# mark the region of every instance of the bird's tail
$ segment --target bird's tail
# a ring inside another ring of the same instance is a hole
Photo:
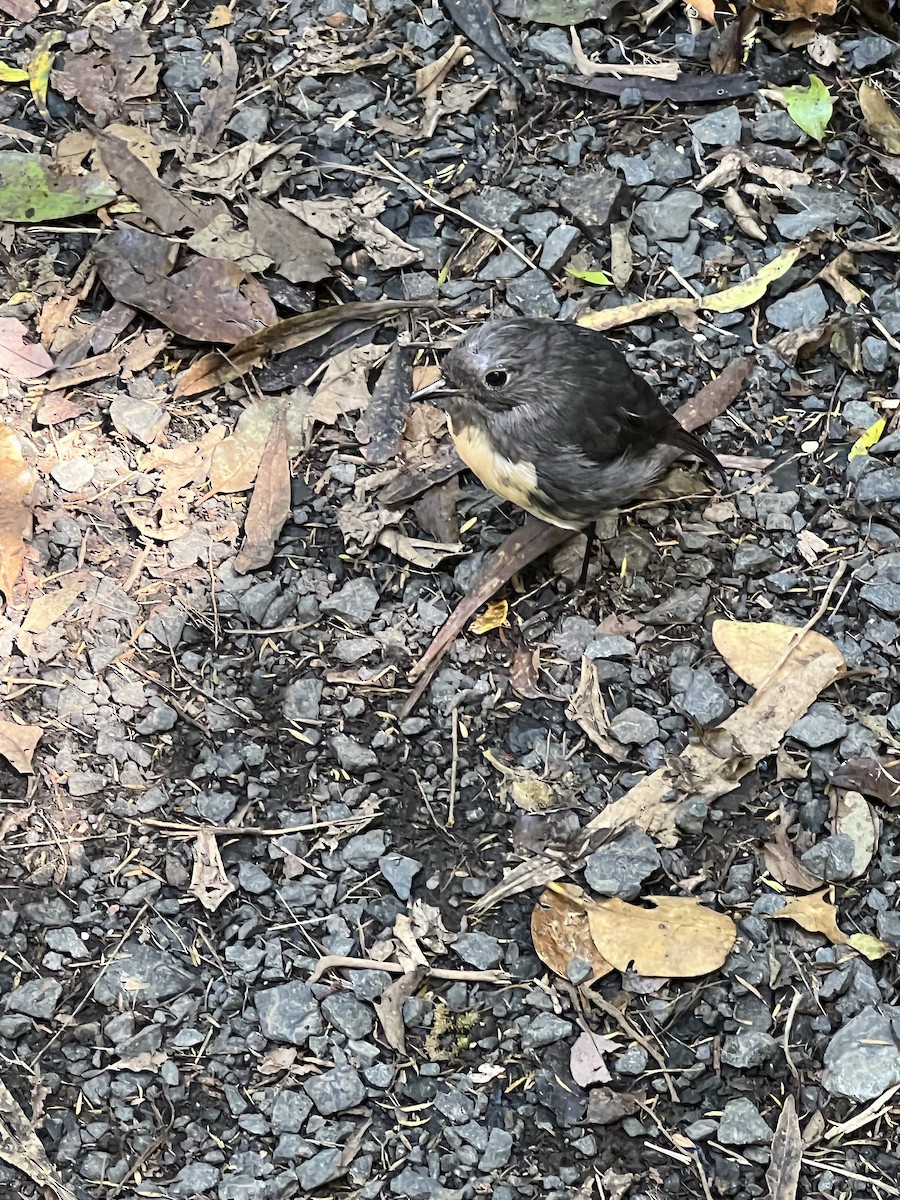
[[[723,468],[717,456],[694,434],[683,428],[676,421],[675,426],[667,440],[684,453],[696,456],[720,475],[724,475]]]

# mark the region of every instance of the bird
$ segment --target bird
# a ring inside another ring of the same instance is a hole
[[[650,384],[630,367],[621,351],[605,336],[587,327],[550,318],[512,318],[486,321],[473,329],[443,358],[441,379],[413,394],[415,398],[439,395],[447,414],[449,431],[460,458],[489,489],[543,521],[564,528],[589,530],[579,587],[584,588],[598,517],[628,502],[662,478],[677,457],[689,453],[721,474],[719,459],[698,437],[683,428],[662,404]]]

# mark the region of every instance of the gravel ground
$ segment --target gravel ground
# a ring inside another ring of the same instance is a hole
[[[765,17],[738,72],[710,74],[715,30],[674,6],[640,32],[623,4],[578,27],[582,51],[605,63],[677,62],[679,82],[630,75],[606,96],[565,81],[580,69],[567,29],[505,16],[493,32],[480,5],[421,8],[401,0],[207,6],[74,5],[30,15],[29,0],[0,0],[0,59],[27,65],[41,36],[60,32],[45,119],[20,81],[0,92],[0,152],[66,148],[98,171],[94,138],[114,125],[166,196],[108,156],[120,203],[66,220],[0,224],[1,318],[24,323],[54,360],[40,381],[0,372],[4,421],[33,477],[34,530],[0,616],[0,1056],[0,1196],[272,1198],[397,1196],[417,1200],[899,1196],[894,1091],[900,1080],[898,829],[891,804],[868,790],[853,828],[836,820],[836,771],[899,751],[900,517],[898,166],[859,112],[861,80],[896,89],[900,59],[888,4],[805,31]],[[652,298],[708,294],[745,280],[803,238],[806,252],[751,305],[617,322],[612,335],[673,411],[736,358],[755,356],[746,385],[703,435],[731,464],[723,489],[695,477],[684,499],[650,500],[609,519],[587,594],[575,594],[576,546],[532,562],[505,589],[507,623],[457,638],[413,713],[400,716],[412,667],[520,515],[452,468],[403,506],[387,502],[413,471],[449,462],[438,414],[404,399],[460,331],[490,315],[575,316]],[[849,667],[735,789],[694,813],[668,848],[635,828],[568,865],[570,878],[603,897],[694,896],[735,920],[738,938],[721,969],[692,980],[614,972],[592,986],[542,963],[531,932],[537,889],[472,909],[546,833],[569,834],[739,709],[752,693],[713,647],[717,617],[802,626],[816,616]],[[216,287],[153,308],[146,270],[129,316],[112,230],[125,227],[240,265],[281,319],[337,302],[430,301],[435,305],[345,324],[203,394],[174,394],[188,364],[215,341],[196,326]],[[275,397],[299,417],[288,518],[261,567],[238,560],[250,486],[210,486],[210,454],[246,411]],[[888,951],[876,958],[772,916],[797,889],[777,881],[763,855],[783,809],[796,860],[836,906],[842,932],[877,936]],[[820,144],[792,121],[776,90],[807,85],[810,71],[825,82],[835,108]],[[595,674],[613,743],[607,754],[566,713],[587,662]],[[553,818],[522,812],[509,779],[516,768],[551,789]],[[243,243],[256,203],[296,222]],[[437,85],[414,74],[454,47],[463,49]],[[587,1083],[573,1046],[587,1031],[600,1063]],[[174,201],[217,211],[216,241],[195,212],[165,218]],[[33,759],[17,757],[11,724],[41,733]],[[131,339],[131,351],[105,373],[79,367]],[[773,1134],[794,1102],[804,1143]],[[541,664],[530,689],[520,683],[523,648]],[[16,458],[0,443],[0,480],[11,489]],[[620,285],[589,283],[570,272],[603,272]],[[883,418],[867,454],[850,451]],[[229,46],[238,53],[229,105]]]

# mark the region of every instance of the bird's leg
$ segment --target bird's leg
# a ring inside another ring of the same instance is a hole
[[[589,523],[586,529],[586,542],[580,575],[578,585],[578,590],[583,593],[586,586],[590,561],[595,550],[596,544],[596,521]]]

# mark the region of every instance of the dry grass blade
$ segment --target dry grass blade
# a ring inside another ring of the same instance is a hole
[[[772,1143],[770,1165],[765,1175],[769,1190],[769,1200],[796,1200],[803,1148],[794,1098],[787,1095],[781,1110]]]

